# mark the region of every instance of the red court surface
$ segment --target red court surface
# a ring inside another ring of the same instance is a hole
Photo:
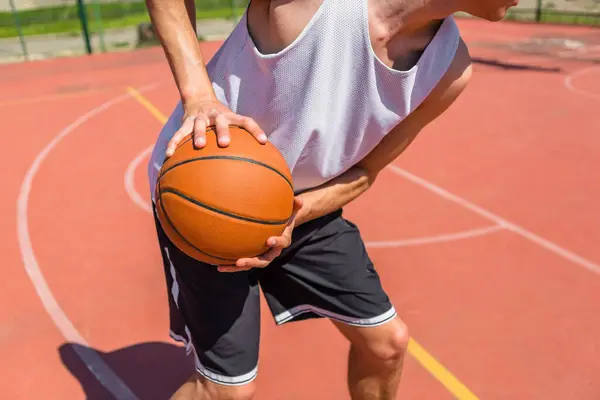
[[[427,129],[364,196],[346,209],[346,216],[360,226],[385,286],[403,319],[408,323],[412,337],[399,399],[600,399],[600,213],[597,206],[600,193],[600,68],[596,64],[600,30],[460,20],[460,24],[474,60],[473,82],[454,106]],[[165,399],[191,373],[192,363],[183,350],[168,339],[167,294],[148,201],[146,172],[147,152],[178,97],[160,48],[136,52],[0,66],[0,114],[4,127],[0,142],[4,151],[1,241],[4,277],[0,285],[0,397],[7,399]],[[347,344],[327,320],[307,321],[276,328],[268,312],[263,313],[257,400],[346,399],[345,368]],[[209,57],[219,43],[205,43],[203,48]],[[555,38],[570,38],[577,46],[564,46]]]

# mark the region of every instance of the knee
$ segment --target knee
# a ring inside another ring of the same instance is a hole
[[[407,350],[409,341],[409,333],[406,324],[397,317],[395,320],[389,323],[384,332],[375,339],[367,343],[366,349],[368,352],[371,358],[380,363],[390,364],[394,365],[402,361]]]
[[[243,385],[237,386],[230,386],[220,385],[203,379],[203,391],[206,395],[200,399],[205,400],[252,400],[256,390],[256,384],[253,382]]]

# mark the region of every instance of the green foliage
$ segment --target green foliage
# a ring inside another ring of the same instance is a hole
[[[56,33],[72,33],[80,31],[80,23],[76,4],[74,0],[72,5],[63,5],[18,11],[19,21],[24,35]],[[150,21],[144,1],[125,1],[105,3],[95,3],[86,1],[86,10],[92,33],[99,29],[95,16],[95,11],[99,14],[103,29],[134,26],[140,23]],[[197,19],[216,18],[230,18],[233,12],[237,13],[247,4],[247,0],[196,0]],[[11,12],[0,12],[0,37],[13,37],[18,35],[13,16]]]

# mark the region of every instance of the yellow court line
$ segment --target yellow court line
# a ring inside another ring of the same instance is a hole
[[[136,100],[162,123],[166,123],[168,118],[163,114],[145,97],[135,89],[131,87],[128,87],[127,90],[132,97]]]
[[[421,345],[411,338],[409,342],[408,349],[409,354],[425,369],[445,387],[451,393],[459,400],[480,400],[475,395],[448,370],[438,361]],[[163,124],[167,121],[167,117],[163,114],[146,98],[135,89],[130,87],[126,89],[132,96],[136,100]]]
[[[421,365],[424,368],[439,381],[459,400],[478,400],[474,393],[473,393],[436,359],[423,347],[412,338],[409,340],[408,351]]]

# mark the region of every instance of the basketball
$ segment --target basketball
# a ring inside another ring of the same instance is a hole
[[[293,212],[294,195],[291,174],[285,160],[276,147],[269,142],[261,145],[245,128],[230,126],[230,144],[226,147],[218,147],[215,127],[208,127],[206,134],[207,145],[200,149],[194,146],[191,135],[180,143],[172,156],[165,161],[159,173],[156,188],[156,207],[158,219],[167,236],[182,252],[197,260],[214,265],[231,265],[241,258],[252,257],[262,254],[268,249],[266,242],[269,237],[282,234]]]

